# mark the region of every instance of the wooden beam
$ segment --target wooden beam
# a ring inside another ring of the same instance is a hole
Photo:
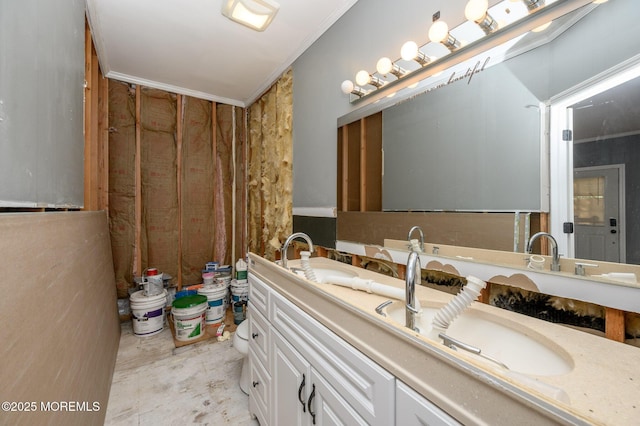
[[[360,185],[359,189],[360,201],[360,211],[366,211],[367,209],[367,138],[367,132],[366,117],[361,119],[361,124],[360,141],[359,139],[360,147]]]
[[[177,135],[176,139],[177,149],[176,160],[177,172],[177,186],[178,210],[178,274],[177,281],[178,289],[182,289],[182,282],[183,278],[182,269],[182,235],[183,231],[182,214],[183,209],[182,200],[182,175],[183,153],[182,149],[183,135],[183,105],[184,99],[182,95],[177,94],[176,104],[177,112],[177,116],[176,131]]]
[[[85,83],[84,128],[84,205],[83,210],[97,210],[97,176],[98,164],[97,157],[98,153],[97,142],[97,106],[98,84],[95,78],[97,67],[93,62],[94,57],[92,53],[93,44],[88,23],[85,23]]]
[[[100,72],[99,81],[99,102],[98,107],[99,111],[98,124],[98,142],[100,151],[99,155],[100,159],[99,182],[100,180],[98,207],[101,210],[109,210],[109,122],[109,80],[103,77]]]
[[[479,296],[478,301],[485,304],[489,304],[490,302],[490,297],[491,283],[487,282],[486,287],[482,289]]]
[[[340,165],[342,169],[342,190],[341,211],[348,211],[348,202],[349,186],[348,171],[349,169],[348,164],[349,154],[348,156],[349,148],[348,150],[349,143],[348,130],[348,126],[346,125],[342,127],[342,164]]]
[[[621,310],[606,307],[605,310],[605,334],[607,338],[619,342],[625,342],[625,312]]]
[[[135,208],[135,231],[133,276],[142,276],[142,252],[141,248],[142,214],[142,186],[141,181],[142,177],[141,164],[141,86],[136,84],[135,93]]]
[[[211,139],[212,149],[212,167],[214,171],[213,183],[212,187],[216,188],[218,184],[217,179],[218,174],[217,171],[218,164],[217,163],[217,103],[212,101],[211,111],[212,141]],[[216,232],[217,212],[215,206],[218,201],[215,197],[215,193],[214,192],[213,209],[213,224],[212,235],[214,242],[217,237]],[[217,259],[216,246],[217,245],[213,244],[213,253],[211,253],[211,259]]]

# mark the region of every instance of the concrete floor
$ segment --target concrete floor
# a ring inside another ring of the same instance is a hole
[[[136,337],[132,331],[131,322],[122,323],[122,333],[106,415],[105,425],[183,425],[187,424],[230,425],[237,426],[258,424],[248,413],[248,396],[240,390],[239,381],[242,357],[232,346],[232,339],[221,342],[210,340],[176,348],[168,325],[160,334],[145,338]]]

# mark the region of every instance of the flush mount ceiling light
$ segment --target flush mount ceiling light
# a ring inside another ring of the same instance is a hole
[[[272,0],[225,0],[221,9],[222,14],[232,20],[257,31],[264,31],[273,20],[279,9],[279,4]]]

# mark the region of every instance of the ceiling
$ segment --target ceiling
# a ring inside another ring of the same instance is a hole
[[[605,139],[615,136],[620,136],[640,133],[640,77],[638,77],[572,105],[573,112],[574,141],[579,142]]]
[[[220,13],[223,0],[86,0],[88,18],[102,71],[106,77],[237,106],[248,106],[273,84],[290,65],[341,16],[358,0],[278,0],[280,9],[271,25],[263,32],[258,32],[233,22]]]

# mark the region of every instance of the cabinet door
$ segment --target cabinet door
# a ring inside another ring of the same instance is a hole
[[[336,425],[346,426],[365,425],[369,425],[344,398],[340,396],[339,392],[328,383],[316,370],[312,368],[310,395],[308,401],[308,409],[311,419],[312,424],[325,426]]]
[[[445,412],[434,404],[416,392],[404,383],[397,381],[396,394],[396,424],[404,426],[421,426],[425,425],[434,426],[446,425],[451,426],[460,424]]]
[[[267,426],[270,424],[269,419],[269,412],[271,379],[265,368],[257,358],[255,353],[250,346],[249,351],[250,385],[249,390],[249,411],[258,418],[261,426]]]
[[[273,351],[272,356],[272,398],[271,403],[272,411],[271,424],[276,425],[306,425],[311,423],[311,418],[308,412],[307,404],[311,391],[310,365],[298,351],[277,332],[273,329],[272,334]]]

